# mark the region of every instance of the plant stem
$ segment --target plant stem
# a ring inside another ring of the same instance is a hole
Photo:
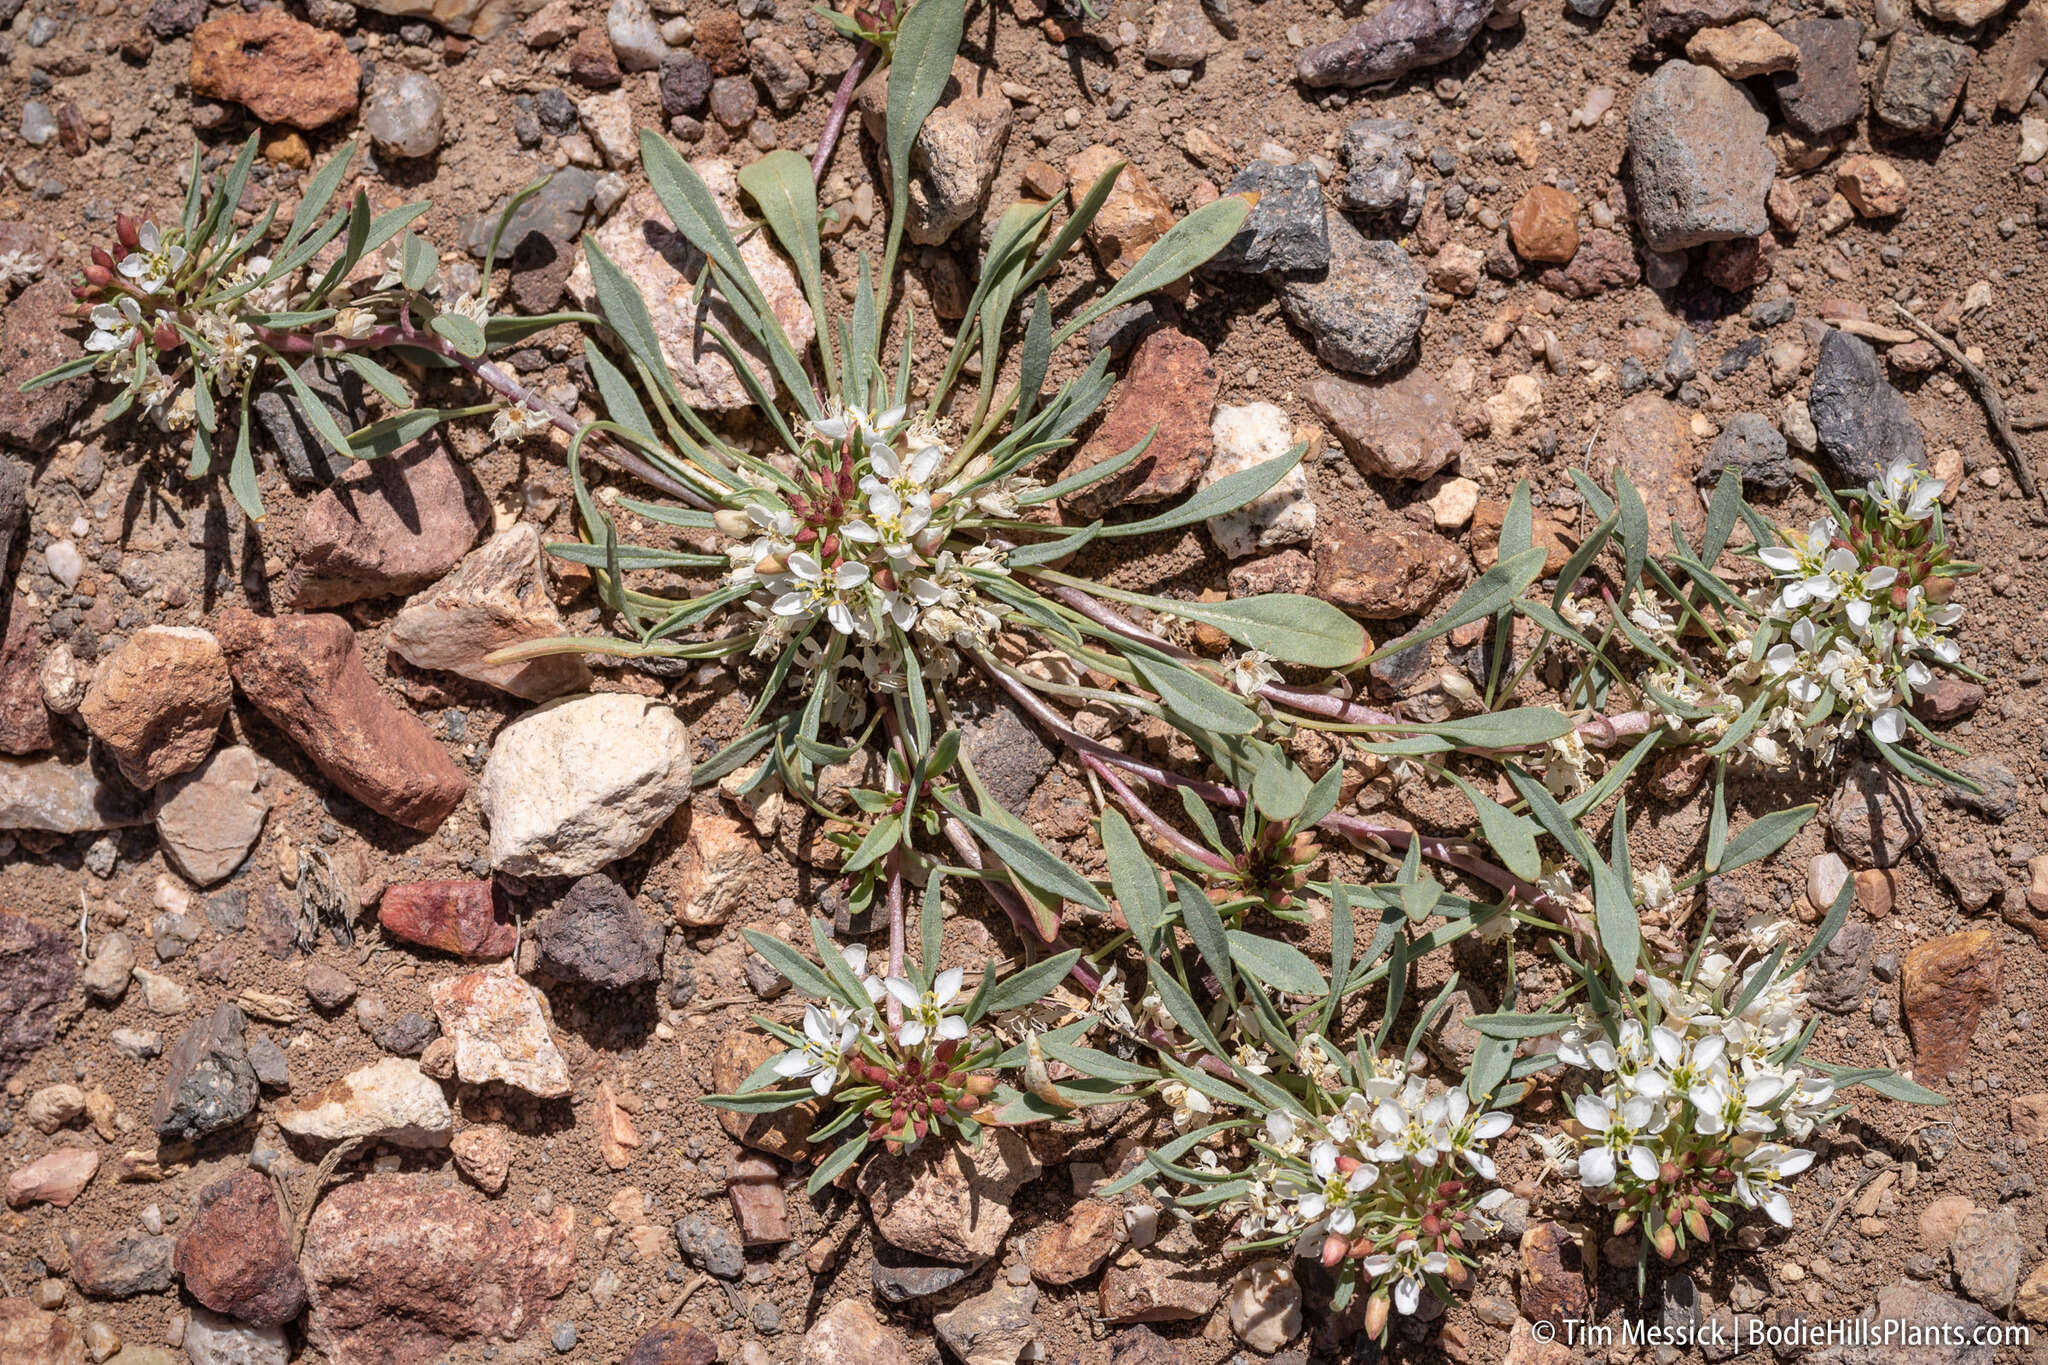
[[[887,857],[888,886],[887,897],[890,936],[889,955],[889,974],[898,979],[905,978],[905,921],[903,876],[900,847],[891,850]],[[902,1023],[902,1004],[894,995],[889,994],[887,1014],[892,1031],[900,1028]]]
[[[877,52],[874,44],[863,42],[858,49],[837,90],[821,131],[817,151],[813,158],[812,167],[814,183],[822,181],[848,116],[852,99],[867,66]]]

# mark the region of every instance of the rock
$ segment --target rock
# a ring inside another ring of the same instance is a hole
[[[538,529],[523,521],[499,533],[472,552],[448,575],[409,600],[393,621],[388,646],[415,667],[449,671],[534,702],[588,688],[592,676],[579,655],[561,654],[499,665],[483,661],[489,653],[521,642],[565,635],[569,632],[547,591]]]
[[[1933,1201],[1922,1211],[1917,1220],[1917,1228],[1922,1249],[1935,1256],[1945,1255],[1964,1222],[1979,1210],[1973,1201],[1964,1196],[1947,1196]]]
[[[1755,238],[1744,238],[1712,243],[1706,249],[1702,273],[1709,282],[1731,293],[1741,293],[1762,283],[1770,277],[1776,252],[1775,238],[1768,233]],[[1752,340],[1748,345],[1750,355],[1761,348],[1761,340]]]
[[[34,1054],[53,1039],[58,1017],[78,976],[69,934],[0,910],[0,1082],[11,1077]]]
[[[1266,492],[1239,509],[1207,518],[1210,534],[1225,555],[1234,559],[1310,541],[1315,529],[1315,510],[1305,473],[1298,464]],[[1291,424],[1283,410],[1268,402],[1218,408],[1210,426],[1215,453],[1199,484],[1204,489],[1231,475],[1287,455],[1294,444]]]
[[[494,1194],[503,1190],[508,1180],[512,1153],[507,1128],[496,1124],[485,1124],[466,1128],[455,1134],[450,1143],[452,1155],[459,1170],[483,1191]]]
[[[1835,846],[1857,867],[1894,867],[1906,851],[1920,840],[1925,825],[1919,801],[1909,785],[1888,767],[1866,763],[1853,766],[1845,776],[1841,787],[1826,807],[1826,817]]]
[[[299,489],[325,488],[357,463],[333,451],[308,421],[290,386],[281,380],[258,391],[251,402],[257,432],[292,485]],[[370,420],[369,400],[362,378],[354,371],[331,359],[314,358],[303,362],[296,371],[301,381],[329,408],[344,431],[356,430]]]
[[[1939,871],[1966,910],[1974,912],[1982,910],[2005,893],[2006,880],[1997,856],[1988,843],[1973,841],[1944,849],[1937,857]]]
[[[1594,229],[1582,235],[1576,252],[1564,267],[1544,270],[1538,275],[1538,284],[1571,299],[1591,298],[1610,291],[1634,286],[1641,278],[1634,251],[1625,237],[1602,229]]]
[[[1464,446],[1455,424],[1456,401],[1425,370],[1413,366],[1391,379],[1367,383],[1324,373],[1311,382],[1306,395],[1312,408],[1343,445],[1362,474],[1418,481],[1429,478],[1458,458]]]
[[[1110,1343],[1110,1365],[1188,1365],[1189,1356],[1178,1344],[1160,1336],[1147,1326],[1130,1326],[1115,1336]]]
[[[1902,458],[1919,467],[1926,467],[1927,457],[1922,437],[1903,396],[1886,381],[1876,352],[1866,341],[1839,330],[1830,328],[1821,344],[1808,401],[1821,449],[1843,481],[1854,486],[1878,477],[1894,461]]]
[[[606,16],[606,32],[621,69],[626,72],[654,71],[658,68],[670,50],[661,35],[659,24],[646,0],[611,0]]]
[[[909,209],[904,231],[911,242],[921,245],[939,245],[984,209],[1013,123],[1010,102],[1000,91],[995,71],[958,56],[940,102],[920,130],[911,147]],[[866,131],[877,147],[884,146],[888,72],[883,68],[863,82],[853,99]]]
[[[212,634],[194,627],[149,626],[135,633],[101,661],[79,709],[81,719],[108,750],[132,785],[144,789],[197,766],[210,752],[231,700],[232,688],[222,650]]]
[[[1548,185],[1538,184],[1530,187],[1517,202],[1509,216],[1508,229],[1515,252],[1524,260],[1562,264],[1570,262],[1578,250],[1580,239],[1576,220],[1580,205],[1574,196]]]
[[[699,115],[704,111],[714,77],[709,64],[692,52],[673,52],[664,58],[660,68],[657,85],[663,113],[670,117]]]
[[[628,893],[609,877],[599,873],[580,878],[543,921],[538,932],[538,966],[560,980],[615,989],[622,989],[659,980],[661,932],[644,916]]]
[[[804,1337],[798,1365],[910,1365],[910,1358],[897,1335],[878,1319],[872,1307],[859,1299],[843,1299],[817,1319]]]
[[[882,1300],[892,1304],[902,1304],[936,1296],[952,1288],[967,1278],[971,1272],[965,1267],[908,1258],[880,1243],[871,1265],[871,1283]]]
[[[1937,37],[1901,32],[1894,35],[1879,60],[1872,82],[1871,106],[1876,117],[1900,132],[1925,135],[1941,132],[1953,115],[1969,72],[1973,52],[1967,47]]]
[[[1101,177],[1117,166],[1122,166],[1095,219],[1088,226],[1084,235],[1101,268],[1114,279],[1120,279],[1176,221],[1170,207],[1137,167],[1129,164],[1115,148],[1095,144],[1074,155],[1066,164],[1072,202],[1078,206]]]
[[[1102,1319],[1111,1323],[1185,1322],[1208,1316],[1222,1296],[1222,1288],[1212,1270],[1155,1252],[1146,1252],[1114,1262],[1104,1274],[1097,1296]]]
[[[1933,1081],[1965,1067],[1972,1039],[1983,1011],[1996,1006],[2002,995],[2003,954],[1993,930],[1975,930],[1933,939],[1915,946],[1904,958],[1901,981],[1901,1005],[1914,1046],[1916,1074]]]
[[[988,1130],[980,1150],[924,1144],[906,1154],[880,1153],[860,1167],[857,1182],[881,1238],[896,1248],[929,1259],[972,1266],[985,1262],[999,1249],[1011,1223],[1010,1198],[1042,1169],[1022,1135],[1007,1127]]]
[[[1014,814],[1021,814],[1037,786],[1051,770],[1057,757],[1022,711],[1005,696],[964,696],[955,710],[955,723],[960,727],[964,756],[977,770],[997,803]]]
[[[2048,65],[2048,6],[2036,1],[2027,5],[2018,19],[2010,27],[2013,43],[2006,56],[1998,90],[1998,107],[2010,116],[2022,113]],[[5,429],[5,422],[0,420],[0,431]]]
[[[475,960],[493,960],[511,955],[519,936],[502,891],[490,880],[454,880],[399,884],[387,888],[378,903],[378,922],[387,932],[404,941]]]
[[[58,734],[51,708],[47,707],[41,677],[41,624],[34,609],[25,598],[10,594],[0,607],[6,618],[0,624],[0,754],[22,756],[55,749]],[[4,557],[11,531],[5,524],[5,509],[0,507],[0,567],[8,562]],[[8,478],[11,465],[0,460],[0,484]],[[4,500],[5,490],[0,488],[0,500]],[[1206,418],[1201,426],[1206,434]]]
[[[596,871],[636,850],[689,797],[691,746],[687,728],[670,707],[625,693],[580,694],[551,701],[500,729],[481,778],[477,800],[491,824],[490,854],[494,868],[517,875],[581,876]]]
[[[307,1227],[301,1264],[312,1292],[307,1341],[338,1365],[430,1360],[457,1345],[487,1339],[518,1341],[540,1320],[548,1302],[567,1289],[575,1275],[574,1208],[562,1200],[548,1213],[498,1213],[457,1187],[440,1186],[436,1176],[375,1175],[334,1189],[316,1208]]]
[[[1745,80],[1759,76],[1795,70],[1800,65],[1801,49],[1761,20],[1749,18],[1730,26],[1701,29],[1688,40],[1685,47],[1688,58],[1697,63],[1710,67],[1731,81]]]
[[[781,1171],[773,1161],[761,1156],[743,1154],[729,1163],[726,1188],[743,1243],[749,1247],[781,1245],[792,1240],[786,1202],[781,1185]]]
[[[1333,41],[1304,48],[1297,60],[1297,74],[1304,85],[1314,88],[1335,86],[1358,87],[1392,81],[1412,70],[1448,61],[1465,49],[1495,9],[1495,0],[1395,0]]]
[[[1874,929],[1866,923],[1852,921],[1844,924],[1817,959],[1808,975],[1807,993],[1817,1008],[1838,1014],[1858,1013],[1864,1004],[1875,954],[1876,942]]]
[[[266,718],[304,751],[321,773],[370,809],[409,828],[431,833],[459,803],[467,789],[467,779],[417,718],[391,703],[363,666],[348,622],[336,615],[305,615],[262,618],[232,606],[223,610],[215,624],[237,686]]]
[[[567,58],[568,73],[575,82],[589,89],[607,89],[617,85],[622,77],[617,57],[606,34],[595,25],[584,28],[571,46]]]
[[[1370,529],[1356,521],[1342,520],[1327,524],[1315,540],[1316,575],[1312,595],[1365,619],[1392,619],[1425,614],[1461,584],[1465,576],[1466,557],[1456,545],[1413,523],[1390,523],[1386,529]]]
[[[1860,154],[1844,158],[1836,170],[1836,187],[1860,217],[1873,218],[1891,217],[1903,212],[1910,202],[1911,192],[1904,175],[1893,162],[1881,157]]]
[[[427,19],[453,33],[483,39],[494,36],[520,14],[533,8],[536,0],[354,0],[358,7],[399,18]]]
[[[786,45],[772,38],[760,37],[750,44],[750,66],[752,73],[778,113],[793,113],[801,104],[810,86],[810,74]]]
[[[773,392],[778,384],[765,350],[748,337],[727,302],[714,296],[700,304],[694,287],[705,261],[673,228],[652,189],[637,189],[593,234],[598,245],[645,298],[663,352],[684,402],[700,410],[727,412],[752,408],[752,398],[708,328],[716,327],[733,337],[757,381]],[[815,323],[792,269],[762,233],[749,233],[739,252],[794,350],[801,354],[815,337]],[[725,161],[703,159],[690,163],[713,194],[728,228],[738,231],[747,225],[738,203],[734,168]],[[595,293],[587,261],[579,260],[568,279],[568,293],[584,305],[594,305]]]
[[[355,998],[357,988],[353,980],[345,973],[325,962],[316,962],[309,965],[305,973],[304,988],[308,997],[318,1009],[330,1012],[340,1009]]]
[[[823,1111],[822,1101],[810,1100],[789,1109],[759,1114],[744,1114],[720,1109],[715,1113],[718,1122],[728,1135],[746,1146],[801,1164],[810,1154],[808,1136]],[[735,1094],[749,1075],[762,1064],[786,1050],[783,1045],[756,1029],[733,1029],[722,1037],[710,1063],[707,1089],[708,1093]]]
[[[1209,273],[1255,274],[1324,270],[1330,264],[1330,247],[1322,192],[1314,166],[1304,163],[1281,165],[1255,159],[1238,172],[1223,189],[1225,195],[1255,195],[1252,209],[1236,233],[1202,268]],[[1194,6],[1196,0],[1166,0]]]
[[[1312,337],[1318,357],[1339,370],[1376,376],[1406,361],[1412,354],[1428,310],[1423,269],[1395,242],[1367,238],[1340,215],[1327,220],[1332,255],[1328,268],[1284,279],[1281,300],[1288,317]]]
[[[1677,60],[1664,63],[1639,89],[1628,115],[1628,142],[1633,204],[1646,247],[1664,253],[1713,241],[1758,236],[1769,230],[1765,201],[1777,164],[1765,140],[1769,120],[1748,91],[1704,67]]]
[[[1040,1235],[1028,1254],[1030,1274],[1040,1282],[1057,1286],[1071,1285],[1095,1273],[1124,1244],[1125,1230],[1121,1208],[1113,1201],[1082,1199],[1071,1208],[1064,1219]]]
[[[478,972],[437,981],[429,989],[442,1030],[454,1040],[456,1072],[463,1082],[475,1085],[498,1080],[546,1099],[561,1096],[569,1091],[567,1064],[550,1034],[539,991],[515,977],[489,972]]]
[[[1589,1303],[1582,1245],[1577,1237],[1561,1223],[1544,1222],[1531,1225],[1520,1239],[1520,1308],[1530,1321],[1559,1324],[1568,1319],[1582,1317]]]
[[[437,82],[422,73],[400,70],[371,94],[363,113],[362,126],[378,156],[395,161],[427,157],[439,149],[444,139],[443,95]]]
[[[639,1339],[627,1354],[621,1365],[714,1365],[718,1358],[717,1343],[694,1326],[674,1325],[655,1328]]]
[[[1195,70],[1205,61],[1217,36],[1198,0],[1159,0],[1152,8],[1152,22],[1144,54],[1145,61],[1151,65],[1170,70]]]
[[[200,1309],[194,1311],[185,1325],[184,1347],[191,1365],[287,1365],[291,1357],[290,1347],[282,1327],[252,1325]]]
[[[2021,1245],[2016,1221],[2010,1208],[1975,1211],[1962,1222],[1950,1249],[1958,1282],[1968,1296],[1995,1312],[2003,1312],[2013,1305],[2018,1287],[2021,1264]]]
[[[1868,1344],[1836,1347],[1831,1351],[1843,1365],[1992,1365],[1997,1352],[1988,1333],[1999,1330],[1998,1319],[1981,1307],[1936,1291],[1912,1279],[1903,1277],[1879,1291],[1874,1307],[1862,1314]]]
[[[128,1298],[140,1294],[161,1292],[171,1287],[173,1271],[174,1240],[168,1236],[133,1233],[108,1233],[86,1241],[74,1253],[71,1271],[73,1281],[84,1294],[96,1298]]]
[[[1717,483],[1725,469],[1738,470],[1745,493],[1778,496],[1790,491],[1799,481],[1796,464],[1789,458],[1786,440],[1764,415],[1746,411],[1729,418],[1701,465],[1698,482],[1705,487]]]
[[[600,177],[595,172],[573,166],[554,172],[545,185],[506,218],[510,195],[496,202],[489,211],[463,220],[459,236],[462,248],[481,262],[501,218],[506,224],[500,244],[500,260],[506,259],[532,234],[569,247],[574,243],[595,203]],[[564,119],[553,132],[570,133],[577,127],[574,103],[559,91],[549,92],[561,96],[560,111]]]
[[[1121,471],[1063,500],[1066,508],[1085,523],[1121,506],[1149,504],[1177,497],[1189,490],[1209,462],[1212,449],[1210,426],[1218,383],[1216,366],[1202,342],[1175,328],[1162,328],[1147,335],[1135,348],[1114,406],[1063,472],[1067,479],[1125,451],[1152,434],[1143,454]]]
[[[295,609],[315,608],[416,591],[438,579],[459,561],[488,522],[488,507],[473,476],[458,462],[444,439],[430,436],[391,456],[355,465],[312,501],[298,527],[282,596]]]
[[[1653,0],[1645,7],[1644,34],[1652,43],[1672,43],[1681,42],[1700,29],[1728,25],[1762,12],[1762,6],[1753,0]]]
[[[1981,707],[1986,697],[1984,685],[1963,678],[1944,675],[1937,679],[1933,687],[1922,694],[1914,707],[1916,713],[1930,724],[1947,725],[1969,717]]]
[[[406,1057],[385,1057],[301,1098],[278,1105],[274,1114],[280,1129],[297,1136],[331,1142],[370,1136],[408,1147],[437,1147],[447,1145],[454,1118],[440,1085],[423,1073],[418,1062]]]
[[[63,1316],[41,1310],[28,1298],[0,1297],[0,1357],[20,1365],[85,1365],[87,1353],[79,1332]]]
[[[1307,591],[1313,579],[1313,561],[1299,550],[1288,549],[1270,556],[1240,564],[1231,569],[1228,576],[1230,595],[1234,597],[1299,593]]]
[[[78,321],[68,283],[56,277],[54,269],[24,289],[0,311],[0,368],[10,375],[32,376],[80,355],[84,331]],[[86,376],[22,394],[17,383],[0,384],[0,444],[18,446],[42,455],[52,450],[91,399],[94,381]],[[0,480],[15,488],[14,499],[20,496],[12,474],[0,474]],[[12,527],[0,539],[0,549],[9,548]],[[6,467],[18,472],[20,467],[9,463]]]
[[[306,1288],[285,1231],[280,1208],[269,1177],[260,1172],[246,1171],[201,1189],[194,1203],[192,1216],[177,1239],[173,1264],[188,1293],[209,1309],[263,1328],[294,1321],[307,1304]]]
[[[639,147],[631,105],[625,93],[614,92],[586,97],[577,104],[579,122],[584,132],[598,151],[606,167],[616,171],[633,169],[639,163]]]
[[[264,123],[280,123],[304,130],[318,129],[356,110],[360,67],[339,36],[293,19],[280,8],[229,14],[204,22],[193,34],[189,83],[195,96],[242,104]]]
[[[2010,1103],[2009,1118],[2013,1136],[2029,1147],[2048,1139],[2048,1092],[2013,1097]]]
[[[1263,1355],[1273,1355],[1300,1334],[1303,1325],[1302,1292],[1289,1263],[1265,1258],[1242,1268],[1225,1287],[1225,1307],[1233,1331],[1246,1346]]]
[[[207,1017],[195,1021],[181,1033],[167,1060],[167,1074],[158,1094],[151,1121],[158,1136],[170,1141],[193,1141],[232,1126],[255,1112],[259,1095],[257,1079],[248,1060],[244,1037],[245,1020],[240,1008],[224,1001]]]
[[[744,903],[762,872],[765,853],[752,828],[733,818],[720,806],[713,803],[688,813],[674,893],[676,920],[689,927],[706,927],[725,923],[737,907]]]
[[[1798,50],[1796,66],[1776,72],[1772,82],[1785,120],[1795,131],[1812,140],[1826,139],[1853,125],[1864,101],[1857,61],[1864,30],[1861,20],[1850,18],[1802,18],[1788,20],[1777,27],[1777,32]]]
[[[84,972],[83,983],[88,997],[104,1002],[118,1001],[125,993],[138,956],[131,941],[118,930],[104,936]]]
[[[269,800],[259,793],[262,772],[255,750],[238,745],[216,751],[194,772],[170,779],[160,788],[154,810],[155,829],[167,864],[197,886],[209,886],[224,880],[244,861],[262,833],[269,809]]]
[[[45,1202],[57,1208],[68,1207],[90,1182],[99,1165],[98,1153],[88,1148],[61,1147],[16,1169],[6,1178],[5,1201],[9,1208],[18,1209]]]
[[[1407,213],[1412,205],[1418,215],[1421,207],[1412,162],[1422,155],[1417,127],[1410,120],[1391,118],[1361,118],[1346,126],[1339,151],[1348,170],[1341,191],[1341,204],[1347,210],[1367,214]]]
[[[1975,792],[1951,785],[1947,793],[1950,801],[1995,823],[2003,823],[2018,810],[2019,780],[2016,774],[1996,760],[1987,757],[1964,760],[1955,765],[1955,770],[1964,777],[1975,781],[1982,790]]]
[[[737,1280],[746,1270],[743,1246],[731,1231],[700,1216],[693,1215],[677,1221],[672,1230],[681,1255],[687,1265],[723,1280]]]
[[[1692,445],[1689,421],[1682,409],[1659,394],[1644,392],[1626,401],[1604,428],[1591,462],[1595,476],[1611,487],[1619,474],[1625,473],[1636,486],[1649,513],[1652,545],[1659,554],[1671,550],[1671,523],[1675,520],[1691,542],[1697,542],[1704,528],[1705,516],[1696,487],[1699,466]]]
[[[964,1365],[1014,1365],[1037,1345],[1037,1327],[1032,1314],[1040,1294],[1036,1287],[999,1282],[991,1289],[933,1317],[932,1326],[940,1342]]]

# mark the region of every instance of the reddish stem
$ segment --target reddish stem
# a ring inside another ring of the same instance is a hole
[[[821,130],[817,151],[812,160],[813,181],[821,183],[848,116],[852,99],[867,66],[878,51],[872,43],[863,42],[857,51],[838,88]]]

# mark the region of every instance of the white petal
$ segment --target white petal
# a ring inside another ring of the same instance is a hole
[[[1574,1117],[1586,1128],[1595,1132],[1604,1132],[1611,1126],[1612,1116],[1607,1106],[1595,1095],[1584,1093],[1575,1099],[1573,1107]]]
[[[1600,1188],[1611,1184],[1617,1174],[1612,1152],[1605,1148],[1595,1147],[1582,1152],[1578,1159],[1578,1169],[1582,1184],[1586,1188]]]
[[[891,976],[884,981],[884,987],[890,996],[909,1009],[917,1009],[921,1004],[921,995],[914,984],[903,978]]]

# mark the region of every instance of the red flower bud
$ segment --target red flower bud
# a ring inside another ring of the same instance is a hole
[[[1325,1236],[1321,1251],[1321,1263],[1326,1267],[1333,1267],[1340,1263],[1351,1250],[1351,1245],[1346,1238],[1333,1234]]]
[[[175,350],[182,344],[182,337],[169,322],[159,322],[154,329],[153,340],[159,350]]]
[[[133,218],[123,213],[116,216],[116,237],[120,244],[128,250],[140,249],[139,226]]]

